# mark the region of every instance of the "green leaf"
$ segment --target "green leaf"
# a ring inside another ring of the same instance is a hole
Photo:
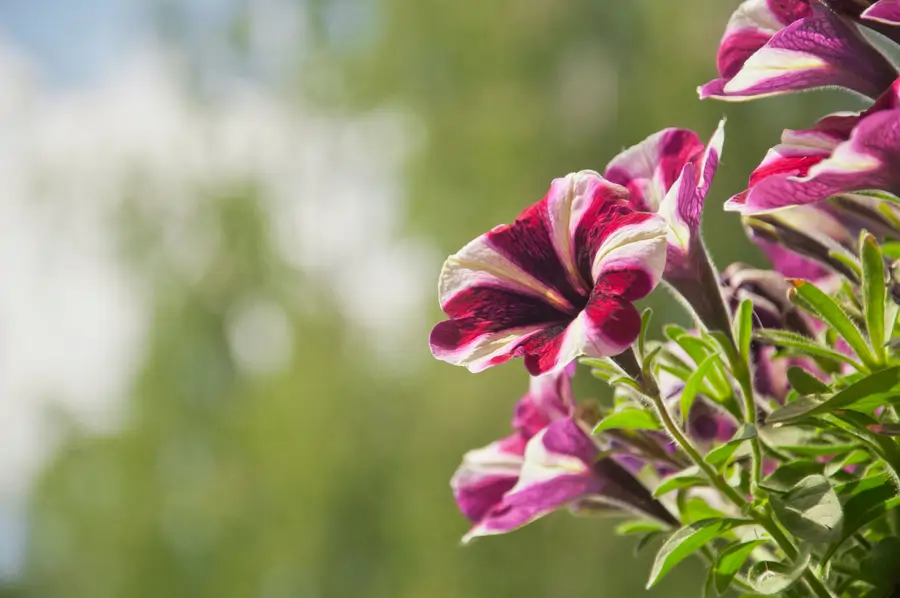
[[[775,471],[764,479],[760,484],[762,488],[771,492],[782,493],[786,493],[795,488],[800,481],[812,475],[817,475],[822,473],[824,465],[811,461],[797,461],[782,465]]]
[[[853,408],[863,410],[868,410],[900,399],[900,365],[876,372],[861,379],[823,401],[818,401],[808,398],[802,398],[776,410],[766,419],[769,424],[794,422],[807,417],[832,412],[837,410]]]
[[[790,366],[787,371],[787,377],[792,387],[799,393],[803,395],[819,395],[832,392],[829,386],[822,382],[804,368],[796,366]]]
[[[635,520],[628,520],[621,523],[615,528],[615,534],[622,536],[663,531],[667,529],[662,523],[645,519],[639,519]]]
[[[754,335],[755,339],[762,343],[792,349],[802,354],[839,364],[847,363],[859,370],[866,369],[850,357],[844,354],[802,335],[787,331],[773,330],[758,330]]]
[[[884,361],[885,355],[884,347],[885,339],[885,300],[886,292],[884,258],[875,237],[865,232],[861,240],[862,286],[865,316],[867,328],[875,359],[880,363]]]
[[[834,486],[835,491],[844,504],[851,498],[869,489],[890,485],[890,476],[886,473],[881,473],[838,485]]]
[[[690,410],[695,399],[710,369],[717,361],[719,355],[711,354],[701,362],[697,368],[691,375],[687,381],[681,395],[680,403],[681,415],[682,421],[688,421]]]
[[[645,350],[646,344],[646,339],[650,322],[653,312],[652,308],[646,308],[641,315],[641,330],[637,340],[639,356],[643,359],[646,354]]]
[[[614,429],[653,430],[660,430],[661,427],[655,415],[649,411],[641,409],[625,409],[625,410],[614,413],[606,417],[596,425],[593,431],[595,435],[607,430]]]
[[[700,471],[698,467],[694,466],[666,477],[660,484],[653,493],[653,497],[657,498],[669,492],[699,485],[708,485],[708,481],[705,477],[700,475]]]
[[[746,441],[758,437],[755,425],[745,424],[738,431],[732,439],[726,443],[710,451],[705,458],[706,462],[715,466],[724,465],[734,454],[742,443]]]
[[[809,309],[823,321],[837,331],[862,361],[870,368],[877,365],[869,347],[859,330],[849,317],[834,299],[807,281],[792,278],[791,282],[794,286],[790,295],[793,302],[798,303],[802,307]]]
[[[775,514],[781,523],[795,536],[813,542],[830,542],[840,537],[842,530],[844,514],[838,497],[827,478],[821,475],[811,475],[799,482],[795,488],[784,495],[772,494],[770,500]]]
[[[758,547],[766,544],[766,540],[756,540],[745,543],[736,543],[729,546],[722,550],[719,555],[714,567],[715,588],[718,593],[723,594],[728,589],[737,573],[744,565],[750,557],[753,551]]]
[[[824,471],[824,476],[831,477],[842,471],[846,467],[866,462],[870,460],[871,456],[868,451],[857,449],[839,458],[835,458],[826,465]]]
[[[647,588],[651,588],[655,585],[679,563],[713,539],[746,522],[732,519],[706,519],[688,525],[679,529],[668,538],[659,551],[654,562]]]
[[[765,596],[780,595],[798,581],[809,564],[809,554],[805,558],[792,565],[779,562],[763,561],[755,564],[748,573],[748,580],[752,588],[760,594]]]
[[[753,309],[753,305],[752,301],[748,299],[744,299],[737,308],[733,325],[735,337],[740,356],[744,363],[748,363],[750,358],[750,347],[752,339]]]
[[[900,242],[889,242],[881,246],[882,252],[885,257],[890,260],[896,260],[900,259]]]
[[[845,517],[842,533],[829,547],[823,558],[823,563],[827,563],[844,542],[868,524],[900,505],[900,497],[894,484],[888,479],[881,485],[864,490],[852,496],[843,506]]]

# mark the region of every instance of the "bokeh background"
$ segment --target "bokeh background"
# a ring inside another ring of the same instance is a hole
[[[707,137],[724,114],[729,116],[724,162],[703,216],[707,239],[718,263],[761,258],[744,239],[737,220],[719,209],[785,127],[802,127],[839,102],[822,93],[736,106],[696,101],[695,87],[714,76],[714,49],[736,0],[487,0],[0,0],[0,516],[0,596],[7,598],[207,597],[316,598],[612,598],[641,595],[652,551],[634,556],[634,540],[613,538],[609,521],[554,515],[514,534],[458,547],[467,524],[456,511],[447,483],[463,452],[505,434],[512,405],[528,384],[517,362],[476,376],[430,359],[426,333],[439,316],[434,283],[444,256],[542,196],[552,178],[580,168],[601,169],[619,150],[666,126],[690,127]],[[698,565],[686,563],[649,596],[697,597],[702,580]],[[659,292],[650,301],[661,319],[681,317],[672,299]],[[580,396],[599,396],[604,389],[581,379]]]

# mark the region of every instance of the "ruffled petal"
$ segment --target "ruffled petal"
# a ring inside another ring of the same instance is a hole
[[[462,513],[473,522],[479,521],[492,509],[501,502],[504,494],[514,487],[518,480],[521,468],[524,461],[525,441],[518,433],[482,448],[470,451],[464,455],[462,463],[451,479],[451,486],[454,497]]]
[[[602,480],[594,474],[593,463],[599,451],[574,420],[566,419],[553,423],[529,441],[518,481],[514,487],[506,493],[501,502],[481,519],[463,538],[463,542],[468,542],[477,537],[505,533],[515,530],[553,511],[590,495],[599,494],[603,486]]]
[[[761,23],[763,10],[744,12],[737,22],[732,32],[727,31],[720,50],[720,78],[698,89],[702,98],[714,97],[718,99],[738,101],[830,86],[842,87],[876,99],[898,75],[896,69],[848,21],[817,3],[811,9],[812,14],[799,19],[778,30],[778,22]],[[762,5],[756,1],[751,7],[758,8]]]
[[[638,144],[622,152],[608,164],[604,175],[607,179],[628,189],[630,203],[635,210],[656,212],[668,191],[679,177],[685,164],[695,161],[704,151],[703,143],[694,131],[670,128],[654,134]]]
[[[847,141],[840,143],[830,152],[823,148],[810,148],[809,155],[789,155],[782,151],[782,146],[771,150],[763,164],[753,175],[758,181],[747,191],[729,201],[725,208],[747,214],[767,212],[794,205],[811,204],[841,193],[868,190],[884,190],[893,193],[900,191],[900,154],[900,110],[887,110],[867,115],[860,119]]]
[[[542,376],[535,376],[531,377],[529,390],[516,405],[512,425],[524,438],[529,439],[552,422],[569,416],[573,411],[575,403],[573,398],[571,381],[575,368],[574,362],[560,371]]]
[[[861,16],[864,19],[872,20],[892,26],[896,26],[900,25],[900,0],[880,0],[864,11]]]

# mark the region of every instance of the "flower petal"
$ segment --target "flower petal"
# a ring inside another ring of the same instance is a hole
[[[504,494],[516,485],[524,459],[525,441],[520,435],[516,434],[482,448],[470,451],[464,455],[462,463],[453,476],[450,482],[454,497],[462,513],[473,522],[479,521],[492,509],[501,502]]]
[[[463,538],[464,543],[480,536],[507,533],[525,525],[557,509],[564,507],[581,498],[600,493],[604,483],[595,475],[592,464],[599,451],[574,420],[564,419],[553,423],[529,441],[525,451],[525,458],[517,484],[505,495],[500,503],[483,517]]]
[[[886,110],[863,117],[850,135],[850,139],[836,146],[832,152],[819,150],[817,155],[801,156],[786,156],[781,150],[782,146],[771,150],[763,164],[754,174],[760,180],[746,192],[728,202],[726,208],[747,214],[766,212],[793,205],[810,204],[841,193],[866,190],[900,191],[900,179],[897,171],[900,166],[900,110]]]
[[[629,190],[629,202],[636,210],[656,212],[667,192],[673,185],[681,173],[684,165],[695,160],[704,150],[703,141],[691,130],[669,128],[654,134],[638,144],[622,152],[607,165],[604,176],[609,180],[625,187]]]
[[[861,16],[862,18],[880,22],[893,26],[900,25],[900,0],[880,0],[864,11]]]
[[[574,362],[562,370],[549,374],[531,377],[529,390],[516,406],[512,423],[512,427],[528,440],[553,421],[567,417],[572,413],[575,405],[572,393],[571,379],[574,374]]]
[[[897,71],[883,55],[867,42],[854,26],[823,6],[817,4],[812,7],[812,14],[799,19],[776,32],[759,48],[747,55],[764,37],[766,30],[761,28],[756,34],[741,33],[740,42],[728,39],[728,31],[722,47],[730,47],[729,56],[720,67],[720,72],[729,73],[743,60],[739,70],[700,88],[700,98],[714,97],[718,99],[737,101],[829,86],[840,86],[876,99],[897,76]]]

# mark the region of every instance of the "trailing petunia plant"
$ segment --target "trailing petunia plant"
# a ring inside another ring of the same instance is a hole
[[[867,110],[828,115],[800,130],[788,130],[749,176],[748,188],[723,203],[726,210],[738,212],[749,235],[771,259],[770,271],[736,263],[720,270],[713,265],[700,233],[700,216],[724,146],[724,121],[706,141],[691,131],[667,128],[618,155],[600,172],[582,171],[554,180],[545,196],[509,224],[495,227],[446,259],[439,281],[439,302],[448,319],[436,325],[429,340],[434,357],[478,372],[520,357],[531,377],[528,390],[515,406],[510,435],[467,453],[450,483],[459,507],[473,525],[462,541],[510,532],[556,510],[621,516],[618,534],[640,536],[639,547],[662,540],[647,582],[651,588],[682,561],[695,555],[708,565],[703,595],[869,598],[895,596],[900,583],[900,185],[900,77],[883,50],[900,40],[900,0],[745,0],[729,21],[717,56],[718,77],[698,89],[700,97],[736,101],[825,87],[841,87],[871,99]],[[634,304],[662,284],[681,300],[695,321],[690,329],[666,324],[662,340],[649,339],[650,310],[641,314]],[[571,378],[589,373],[614,388],[612,406],[575,400]]]

